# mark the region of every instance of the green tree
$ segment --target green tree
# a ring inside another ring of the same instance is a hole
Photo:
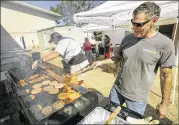
[[[77,13],[93,9],[94,8],[105,2],[104,0],[102,1],[90,0],[92,1],[76,1],[68,0],[70,1],[62,0],[61,0],[59,4],[56,5],[56,7],[50,7],[50,10],[56,13],[58,13],[62,16],[59,18],[60,22],[64,22],[67,25],[72,25],[74,24],[73,15]]]

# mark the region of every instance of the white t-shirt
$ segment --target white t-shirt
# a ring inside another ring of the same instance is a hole
[[[62,55],[63,60],[67,62],[70,61],[71,58],[79,54],[82,50],[80,44],[81,43],[79,43],[73,39],[71,38],[66,37],[62,38],[57,45],[56,49],[54,50],[59,53],[60,53],[61,57]],[[68,66],[71,70],[71,73],[74,73],[83,69],[89,64],[88,60],[83,61],[82,63],[75,65],[71,66],[67,64],[65,64],[67,69]]]
[[[61,38],[63,39],[58,42],[60,43],[58,43],[56,48],[55,51],[59,52],[63,59],[64,60],[68,62],[71,58],[75,56],[81,52],[81,47],[79,43],[73,39],[72,38],[64,37],[65,38]]]

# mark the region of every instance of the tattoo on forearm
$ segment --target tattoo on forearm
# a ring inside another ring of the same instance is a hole
[[[161,84],[162,98],[162,103],[165,103],[163,104],[168,105],[170,102],[170,98],[172,87],[172,69],[170,68],[164,68],[160,71],[162,71],[161,74]]]

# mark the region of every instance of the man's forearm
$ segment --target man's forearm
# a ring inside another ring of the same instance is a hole
[[[60,55],[58,52],[52,52],[43,58],[41,59],[44,61],[49,61],[54,59]]]
[[[162,104],[166,106],[168,106],[170,103],[170,99],[172,87],[172,70],[171,69],[169,70],[166,69],[164,73],[163,71],[161,78],[162,76],[161,80],[161,84],[162,98]]]

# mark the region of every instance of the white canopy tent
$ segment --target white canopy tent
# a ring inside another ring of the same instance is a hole
[[[106,30],[110,30],[114,27],[110,26],[99,25],[93,24],[89,24],[85,26],[84,25],[81,29],[83,30],[81,31],[88,32],[95,31],[99,31],[104,30],[102,31]]]
[[[102,31],[103,33],[102,38],[104,38],[104,35],[108,35],[111,39],[112,43],[110,43],[114,46],[117,44],[121,44],[122,39],[125,37],[126,30],[129,31],[129,29],[125,28],[117,28],[117,27],[115,28],[111,26],[105,26],[93,24],[88,24],[88,25],[81,27],[81,29],[82,31],[88,33],[86,34],[91,33],[95,31]],[[94,44],[96,43],[94,42],[93,42]]]
[[[92,31],[97,30],[97,31],[101,30],[102,31],[110,29],[116,30],[116,28],[126,28],[126,30],[131,30],[131,25],[130,20],[132,17],[132,13],[135,8],[145,1],[108,1],[103,4],[91,10],[75,14],[74,17],[75,22],[79,23],[82,22],[89,23],[89,26],[82,27],[82,30],[87,31]],[[176,18],[178,14],[178,10],[177,1],[153,1],[156,2],[161,8],[161,14],[159,22],[158,20],[158,25],[170,23],[176,23]],[[115,40],[114,43],[116,43]]]
[[[142,3],[147,1],[108,1],[106,2],[100,6],[91,10],[75,14],[74,17],[75,22],[84,22],[94,24],[112,26],[130,25],[130,20],[132,17],[132,13],[134,9]],[[168,19],[172,18],[176,18],[178,15],[178,1],[152,1],[158,4],[161,8],[161,11],[160,20]]]
[[[91,10],[75,14],[74,17],[74,21],[78,23],[83,22],[100,25],[113,27],[114,30],[115,28],[116,27],[125,27],[130,28],[131,24],[130,25],[130,20],[132,17],[132,13],[135,8],[144,2],[147,2],[145,1],[108,1],[103,4]],[[177,25],[178,27],[178,1],[152,1],[159,5],[161,9],[161,12],[159,20],[159,25],[162,24],[163,21],[169,20],[170,21],[165,24],[177,23],[176,27]],[[176,84],[176,75],[178,70],[176,70],[175,75],[173,86],[174,86],[173,91],[172,100],[172,104],[174,104],[174,100]],[[175,30],[175,34],[174,39],[175,41],[175,36],[177,35]],[[178,58],[176,62],[178,65]]]
[[[112,29],[117,30],[117,29],[127,29],[130,30],[129,27],[126,26],[127,27],[123,26],[123,27],[112,27],[113,26],[97,25],[97,24],[89,24],[82,27],[81,27],[82,31],[86,32],[86,31],[89,31],[90,32],[90,31],[105,31],[105,30],[112,30]],[[115,28],[115,29],[114,28]]]

